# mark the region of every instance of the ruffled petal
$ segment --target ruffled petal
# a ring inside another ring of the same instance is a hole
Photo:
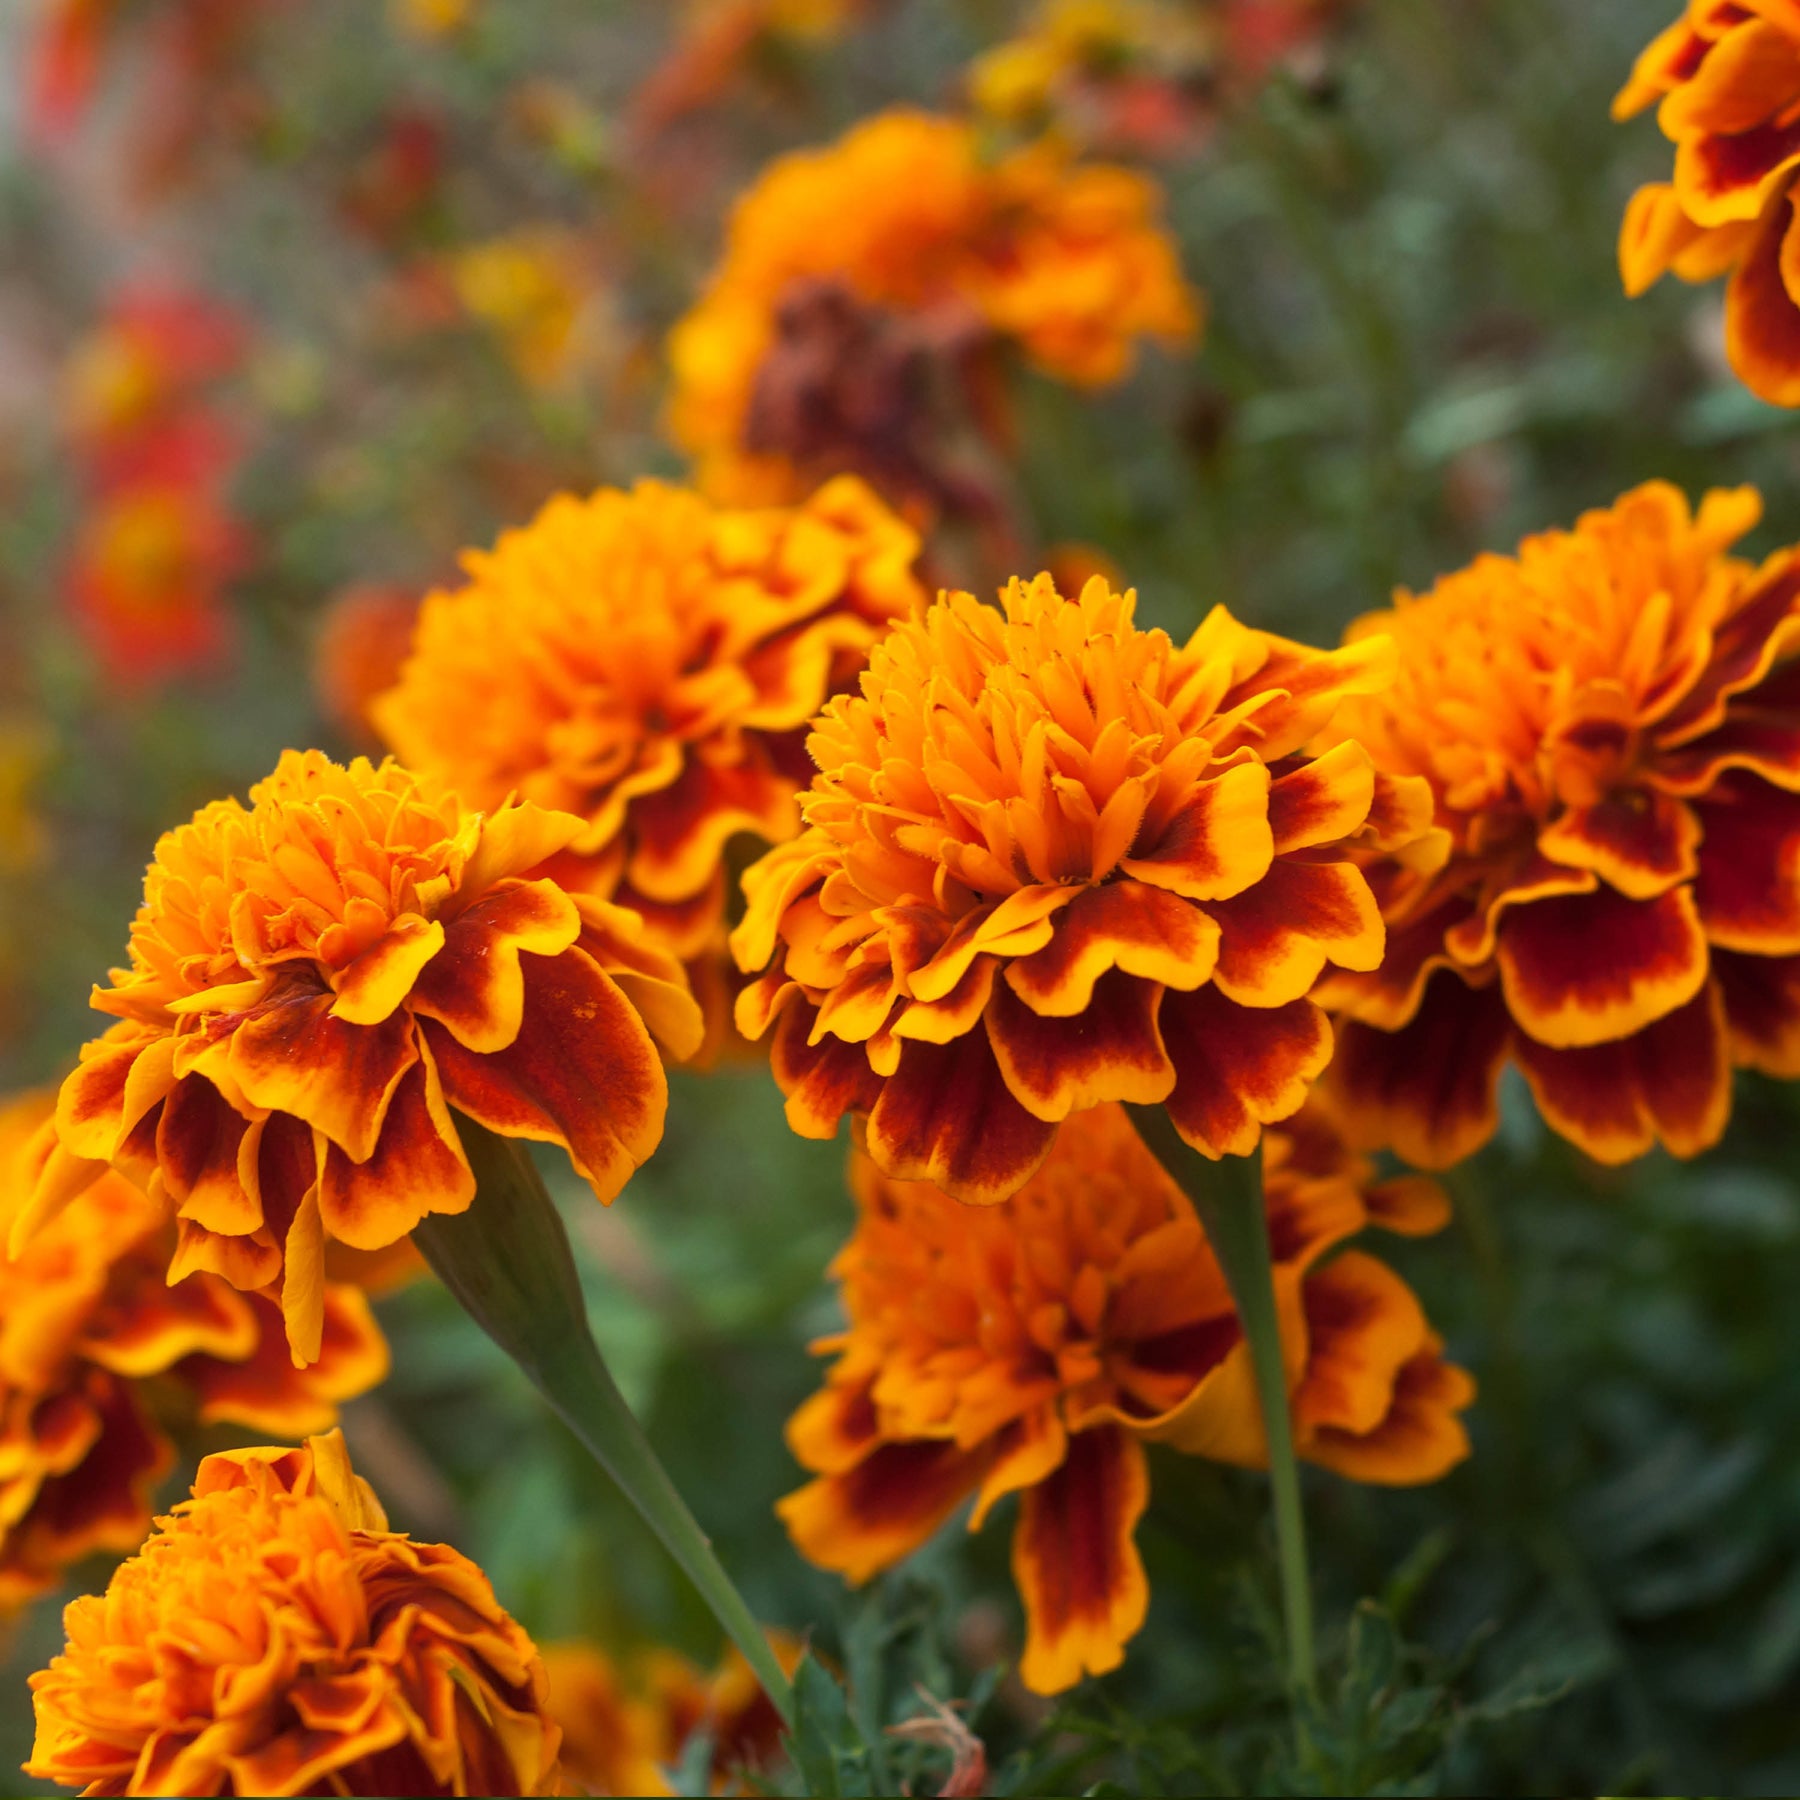
[[[1458,1415],[1474,1403],[1477,1385],[1466,1371],[1443,1360],[1441,1339],[1428,1333],[1424,1347],[1401,1366],[1395,1377],[1388,1411],[1374,1428],[1359,1435],[1328,1426],[1313,1431],[1303,1452],[1308,1460],[1357,1481],[1383,1485],[1417,1485],[1437,1480],[1472,1453],[1467,1431]]]
[[[376,1025],[387,1019],[409,995],[420,972],[436,956],[446,940],[443,924],[414,915],[400,918],[377,941],[338,972],[333,983],[337,999],[331,1010],[334,1017],[354,1025]]]
[[[1124,874],[1190,899],[1212,900],[1239,893],[1266,874],[1275,853],[1269,818],[1270,775],[1264,763],[1242,763],[1199,785],[1169,821],[1154,843],[1118,864]]]
[[[1020,1104],[1007,1085],[985,1034],[971,1035],[946,1046],[907,1040],[901,1048],[897,1071],[885,1080],[868,1120],[867,1143],[871,1155],[887,1173],[899,1179],[927,1180],[959,1199],[978,1204],[993,1203],[1014,1193],[1048,1155],[1056,1127],[1035,1117]]]
[[[1060,1469],[1025,1494],[1014,1538],[1012,1567],[1027,1613],[1027,1639],[1019,1670],[1026,1685],[1037,1693],[1059,1693],[1087,1674],[1103,1674],[1122,1663],[1125,1644],[1142,1625],[1148,1607],[1148,1583],[1134,1541],[1135,1527],[1147,1504],[1149,1485],[1144,1448],[1118,1427],[1100,1427],[1075,1434]]]
[[[1204,910],[1169,892],[1131,879],[1083,889],[1055,918],[1052,942],[1034,954],[1007,963],[1006,984],[1036,1013],[1048,1017],[1077,1015],[1088,1007],[1097,980],[1111,969],[1185,991],[1200,986],[1213,973],[1220,929]]]
[[[809,1041],[815,1011],[796,988],[790,988],[782,1006],[771,1050],[771,1070],[785,1098],[787,1123],[800,1136],[825,1140],[835,1136],[845,1112],[865,1112],[874,1106],[881,1092],[881,1079],[872,1071],[865,1048],[826,1035],[816,1045]]]
[[[578,947],[554,957],[531,956],[523,962],[524,1003],[520,1032],[507,1050],[483,1057],[470,1052],[435,1021],[422,1024],[451,1105],[499,1134],[561,1144],[600,1198],[610,1200],[661,1141],[667,1100],[666,1076],[644,1024],[609,977]]]
[[[1291,1400],[1296,1435],[1303,1455],[1312,1431],[1328,1426],[1356,1436],[1373,1431],[1388,1414],[1399,1369],[1423,1346],[1428,1330],[1424,1313],[1411,1289],[1385,1263],[1358,1251],[1348,1249],[1309,1275],[1301,1290],[1308,1344],[1304,1374]]]
[[[1353,740],[1346,740],[1296,769],[1274,780],[1269,791],[1268,814],[1277,858],[1303,848],[1338,842],[1359,832],[1368,822],[1376,791],[1375,770],[1367,751]]]
[[[1632,900],[1602,888],[1591,894],[1554,897],[1508,910],[1498,933],[1498,965],[1508,1009],[1523,1032],[1540,1043],[1557,1048],[1593,1045],[1623,1037],[1687,1004],[1705,983],[1708,965],[1706,940],[1692,890],[1679,887],[1651,901]]]
[[[1701,828],[1691,808],[1671,795],[1639,789],[1621,789],[1589,807],[1572,808],[1538,835],[1541,852],[1556,862],[1594,872],[1612,888],[1631,898],[1652,898],[1694,875]]]
[[[1170,1116],[1186,1141],[1205,1155],[1248,1154],[1258,1143],[1262,1126],[1290,1116],[1303,1104],[1308,1086],[1331,1058],[1332,1032],[1323,1012],[1306,998],[1273,1008],[1242,1008],[1209,986],[1193,994],[1165,993],[1160,1019],[1164,1042],[1176,1069],[1176,1084],[1166,1100]]]

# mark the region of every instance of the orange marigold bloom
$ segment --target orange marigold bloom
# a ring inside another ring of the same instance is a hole
[[[318,621],[313,651],[313,679],[322,712],[337,728],[357,741],[378,741],[370,708],[376,699],[394,685],[411,650],[422,600],[416,590],[394,583],[358,582],[343,588],[330,599]]]
[[[1618,254],[1626,291],[1635,297],[1671,270],[1683,280],[1705,282],[1729,272],[1724,333],[1731,364],[1750,390],[1776,405],[1800,406],[1800,226],[1796,226],[1794,185],[1800,162],[1800,7],[1791,0],[1688,0],[1684,15],[1648,45],[1613,105],[1614,118],[1625,119],[1656,103],[1659,126],[1676,147],[1672,182],[1648,183],[1633,196],[1623,223]]]
[[[784,156],[769,167],[734,207],[726,253],[699,303],[676,325],[669,343],[675,385],[669,420],[673,435],[699,462],[704,487],[728,497],[786,495],[799,477],[787,461],[788,446],[761,443],[756,421],[762,377],[797,299],[822,287],[846,290],[851,302],[878,309],[943,316],[946,340],[964,316],[1017,343],[1047,372],[1084,386],[1110,383],[1128,372],[1141,336],[1184,344],[1198,331],[1199,304],[1181,276],[1176,248],[1158,220],[1159,192],[1146,177],[1114,166],[1076,164],[1049,141],[985,165],[971,125],[897,108],[859,124],[833,146]]]
[[[639,920],[621,909],[524,874],[581,834],[582,820],[521,803],[483,813],[426,789],[404,768],[289,751],[249,799],[216,801],[159,841],[130,939],[130,960],[92,1000],[119,1021],[88,1047],[58,1096],[55,1138],[33,1204],[15,1226],[14,1243],[108,1162],[130,1173],[176,1210],[180,1237],[169,1278],[209,1269],[246,1291],[279,1282],[291,1349],[302,1364],[320,1353],[325,1243],[376,1251],[402,1239],[425,1214],[466,1209],[475,1186],[454,1119],[457,1111],[496,1132],[561,1144],[602,1199],[610,1199],[661,1138],[667,1083],[645,1020],[680,1054],[697,1042],[700,1022],[677,963],[644,945]]]
[[[814,1347],[837,1355],[824,1386],[789,1421],[789,1446],[815,1478],[778,1508],[803,1554],[859,1583],[920,1546],[974,1493],[973,1530],[1005,1494],[1022,1493],[1012,1557],[1029,1624],[1020,1674],[1031,1689],[1052,1693],[1117,1666],[1145,1616],[1149,1588],[1132,1537],[1149,1495],[1147,1440],[1238,1465],[1262,1466],[1267,1454],[1249,1356],[1222,1273],[1189,1201],[1138,1138],[1122,1110],[1108,1106],[1072,1121],[1053,1155],[1014,1198],[994,1208],[970,1208],[924,1183],[890,1181],[860,1152],[852,1165],[860,1222],[836,1263],[849,1328]],[[1468,1453],[1458,1412],[1474,1398],[1470,1377],[1448,1363],[1412,1292],[1385,1264],[1357,1250],[1323,1255],[1370,1222],[1409,1232],[1436,1230],[1448,1215],[1441,1193],[1418,1179],[1377,1187],[1321,1120],[1290,1141],[1272,1134],[1265,1191],[1299,1454],[1360,1480],[1406,1485],[1436,1479]]]
[[[116,1570],[105,1595],[77,1599],[65,1610],[66,1648],[32,1679],[38,1733],[27,1773],[100,1795],[210,1794],[531,1795],[559,1793],[558,1729],[547,1713],[544,1667],[526,1633],[501,1609],[484,1574],[455,1550],[394,1534],[369,1486],[351,1471],[339,1432],[294,1449],[265,1448],[207,1457],[189,1498],[162,1519],[142,1550]]]
[[[689,959],[719,947],[726,897],[725,846],[739,832],[778,842],[799,829],[797,793],[807,777],[803,730],[832,688],[848,679],[887,624],[924,601],[912,571],[919,539],[857,480],[840,478],[796,508],[721,511],[690,492],[654,482],[551,501],[528,528],[504,533],[494,551],[467,555],[468,585],[428,596],[398,685],[370,709],[383,738],[408,764],[483,806],[514,794],[582,818],[557,869],[570,883],[637,909],[672,952]]]
[[[1686,1156],[1717,1141],[1729,1114],[1733,1061],[1784,1076],[1800,1075],[1800,661],[1800,552],[1783,550],[1758,566],[1726,553],[1761,514],[1754,490],[1712,491],[1694,514],[1677,489],[1652,482],[1564,530],[1527,538],[1515,558],[1490,555],[1351,628],[1351,642],[1390,633],[1400,647],[1400,679],[1386,692],[1350,703],[1335,727],[1362,742],[1386,772],[1427,778],[1454,851],[1435,872],[1380,864],[1371,870],[1391,932],[1380,971],[1332,976],[1317,997],[1347,1019],[1332,1077],[1365,1134],[1425,1166],[1447,1166],[1483,1144],[1497,1125],[1496,1082],[1508,1056],[1518,1062],[1548,1123],[1597,1159],[1619,1163],[1660,1142]]]
[[[1393,652],[1376,639],[1326,654],[1247,628],[1217,607],[1183,646],[1133,623],[1135,599],[1094,578],[1073,601],[1043,576],[1005,591],[1003,612],[956,593],[896,628],[873,655],[859,696],[840,697],[821,714],[808,746],[820,770],[803,804],[808,829],[746,871],[747,914],[732,940],[741,968],[768,971],[739,997],[738,1025],[751,1038],[774,1026],[773,1065],[795,1131],[828,1138],[845,1112],[866,1112],[868,1151],[890,1175],[933,1181],[964,1200],[995,1201],[1016,1190],[1048,1152],[1060,1120],[1107,1100],[1165,1104],[1185,1139],[1209,1157],[1252,1151],[1264,1125],[1293,1114],[1331,1054],[1331,1028],[1306,994],[1326,964],[1371,971],[1382,961],[1384,925],[1351,849],[1410,843],[1430,821],[1426,785],[1381,779],[1354,743],[1314,759],[1303,752],[1347,695],[1386,684]]]
[[[337,1403],[376,1386],[388,1372],[387,1346],[360,1291],[334,1282],[324,1287],[321,1355],[314,1367],[297,1371],[286,1353],[279,1305],[264,1294],[240,1294],[216,1276],[200,1275],[172,1289],[164,1279],[175,1235],[164,1208],[120,1174],[108,1171],[14,1257],[0,1255],[0,1615],[52,1588],[69,1565],[91,1552],[133,1550],[151,1523],[150,1493],[174,1462],[165,1423],[234,1424],[283,1435],[323,1430],[334,1422]],[[24,1096],[0,1108],[0,1240],[29,1190],[29,1145],[51,1117],[52,1095]]]
[[[621,1668],[604,1651],[587,1641],[545,1645],[543,1656],[549,1679],[549,1711],[563,1729],[561,1764],[570,1791],[617,1795],[674,1793],[662,1770],[677,1766],[693,1733],[704,1729],[711,1738],[714,1793],[739,1792],[738,1777],[745,1769],[769,1774],[781,1764],[782,1721],[741,1653],[729,1646],[716,1669],[708,1673],[677,1652],[659,1648]],[[784,1671],[791,1674],[803,1650],[800,1641],[784,1633],[770,1632],[771,1645]]]

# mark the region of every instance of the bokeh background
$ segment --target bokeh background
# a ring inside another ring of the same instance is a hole
[[[897,101],[959,108],[971,59],[1020,28],[1014,0],[793,6],[707,62],[692,53],[695,16],[669,0],[147,0],[116,7],[80,117],[50,130],[38,38],[54,6],[0,5],[0,1084],[53,1081],[89,1030],[86,990],[119,955],[154,836],[221,792],[242,793],[288,744],[360,749],[340,687],[417,595],[555,491],[683,470],[660,428],[664,337],[716,258],[725,208],[765,161]],[[1192,357],[1150,356],[1131,382],[1098,396],[1022,375],[1014,473],[1031,557],[1098,553],[1140,588],[1147,617],[1183,633],[1217,600],[1251,623],[1323,643],[1388,596],[1659,475],[1689,490],[1754,481],[1769,509],[1754,550],[1800,539],[1800,435],[1724,369],[1716,290],[1665,285],[1627,304],[1613,255],[1624,200],[1664,159],[1651,121],[1612,125],[1608,100],[1675,0],[1365,0],[1255,86],[1198,83],[1179,131],[1146,148],[1209,323]],[[1744,1077],[1729,1136],[1705,1159],[1601,1172],[1544,1132],[1514,1093],[1499,1142],[1455,1174],[1456,1228],[1393,1254],[1481,1388],[1472,1461],[1434,1489],[1394,1493],[1309,1477],[1309,1516],[1341,1730],[1320,1751],[1335,1791],[1778,1792],[1800,1788],[1800,1117],[1788,1091]],[[797,1479],[778,1426],[816,1379],[805,1345],[836,1319],[822,1270],[849,1227],[842,1147],[794,1139],[768,1077],[749,1060],[676,1082],[666,1146],[609,1212],[565,1192],[597,1334],[682,1488],[758,1613],[891,1682],[913,1667],[963,1694],[1018,1643],[1002,1533],[950,1534],[873,1593],[851,1597],[792,1553],[770,1507]],[[571,1440],[438,1289],[422,1282],[381,1303],[397,1369],[346,1421],[354,1453],[402,1527],[459,1545],[535,1635],[715,1650],[707,1617]],[[1277,1693],[1261,1482],[1168,1455],[1142,1537],[1155,1598],[1125,1669],[1056,1712],[1002,1683],[981,1716],[1002,1791],[1243,1791],[1260,1780]],[[206,319],[205,444],[173,477],[205,515],[104,520],[83,421],[108,377],[95,334],[146,293]],[[0,1768],[29,1746],[27,1675],[61,1640],[53,1600],[0,1634]]]

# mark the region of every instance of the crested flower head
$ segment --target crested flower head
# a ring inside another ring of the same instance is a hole
[[[918,538],[856,480],[844,478],[799,507],[731,512],[659,482],[553,500],[527,528],[504,534],[494,552],[470,554],[466,586],[429,596],[398,685],[372,708],[378,728],[404,761],[480,806],[496,806],[510,794],[580,817],[557,871],[578,886],[636,908],[674,953],[691,958],[716,943],[725,912],[725,847],[739,832],[778,842],[798,830],[804,727],[832,688],[854,672],[886,624],[923,601],[912,571]]]
[[[52,1588],[71,1564],[92,1553],[135,1549],[150,1524],[150,1492],[174,1461],[166,1426],[230,1423],[284,1435],[327,1429],[338,1403],[377,1385],[387,1371],[387,1347],[360,1291],[335,1282],[324,1286],[321,1356],[308,1370],[295,1370],[284,1346],[280,1308],[265,1295],[240,1293],[214,1275],[200,1275],[171,1289],[164,1278],[175,1235],[163,1208],[122,1175],[108,1170],[12,1258],[0,1252],[0,1615]],[[0,1107],[0,1241],[28,1192],[31,1142],[49,1124],[52,1096],[27,1095]]]
[[[1795,224],[1794,183],[1800,168],[1800,11],[1791,0],[1689,0],[1682,15],[1647,47],[1614,103],[1614,117],[1624,120],[1655,104],[1659,126],[1675,146],[1672,182],[1646,183],[1629,204],[1620,236],[1619,259],[1626,290],[1639,295],[1670,270],[1684,280],[1703,282],[1730,273],[1725,306],[1725,343],[1733,368],[1752,391],[1776,405],[1800,406],[1800,225]]]
[[[1369,1140],[1391,1142],[1412,1161],[1443,1167],[1476,1149],[1496,1128],[1496,1079],[1509,1055],[1519,1063],[1549,1123],[1599,1160],[1618,1163],[1661,1142],[1687,1156],[1716,1141],[1728,1117],[1732,1061],[1791,1076],[1800,1072],[1800,911],[1794,879],[1800,828],[1800,554],[1783,550],[1759,566],[1727,553],[1760,514],[1751,489],[1711,492],[1695,514],[1677,490],[1655,482],[1562,530],[1527,539],[1516,557],[1489,556],[1352,628],[1353,643],[1376,631],[1399,644],[1401,676],[1387,692],[1353,701],[1335,727],[1361,742],[1388,774],[1426,778],[1454,850],[1438,870],[1372,865],[1390,930],[1390,954],[1379,971],[1333,976],[1318,997],[1349,1020],[1332,1078]]]
[[[1015,343],[1047,373],[1084,386],[1112,382],[1128,371],[1143,336],[1183,344],[1198,330],[1199,304],[1182,279],[1175,247],[1158,220],[1158,191],[1145,177],[1121,168],[1073,163],[1057,146],[1038,144],[992,165],[982,161],[974,128],[960,121],[897,108],[859,124],[833,146],[789,155],[771,165],[734,208],[725,256],[700,301],[676,326],[669,345],[675,379],[670,428],[699,461],[708,491],[766,493],[792,487],[786,445],[760,441],[758,391],[794,296],[833,283],[862,307],[933,319],[931,335],[961,343],[968,321]],[[837,371],[845,382],[858,378],[853,366]]]
[[[1004,1495],[1021,1493],[1012,1564],[1029,1620],[1021,1674],[1032,1689],[1050,1693],[1117,1666],[1145,1615],[1149,1589],[1132,1537],[1148,1498],[1147,1440],[1234,1464],[1261,1466],[1267,1455],[1249,1356],[1223,1274],[1190,1203],[1143,1145],[1120,1108],[1106,1107],[1073,1121],[1042,1168],[1015,1197],[993,1208],[969,1208],[925,1183],[891,1181],[860,1153],[853,1168],[860,1223],[836,1262],[849,1327],[816,1347],[836,1355],[824,1388],[797,1411],[787,1433],[796,1457],[816,1478],[780,1504],[791,1535],[807,1557],[860,1583],[921,1545],[973,1493],[975,1529]],[[1468,1452],[1458,1413],[1473,1397],[1470,1379],[1448,1363],[1412,1292],[1384,1263],[1355,1249],[1324,1255],[1370,1222],[1411,1233],[1436,1229],[1447,1215],[1441,1193],[1415,1179],[1378,1186],[1322,1118],[1308,1117],[1294,1137],[1271,1133],[1266,1204],[1299,1453],[1359,1480],[1405,1485],[1435,1479]]]
[[[366,1252],[394,1244],[428,1213],[464,1210],[475,1193],[455,1114],[504,1134],[560,1143],[601,1198],[610,1199],[660,1138],[667,1086],[646,1020],[680,1053],[698,1041],[699,1018],[676,963],[644,945],[633,915],[524,874],[581,833],[581,819],[522,803],[483,813],[427,789],[395,763],[336,765],[317,752],[288,752],[249,799],[216,801],[158,841],[124,966],[92,1000],[118,1022],[86,1048],[58,1098],[55,1138],[33,1203],[14,1225],[14,1245],[107,1162],[125,1169],[176,1212],[180,1236],[170,1278],[209,1269],[247,1291],[278,1283],[296,1361],[319,1354],[323,1257],[328,1238]]]
[[[191,1497],[162,1519],[142,1550],[116,1570],[105,1595],[79,1598],[65,1610],[66,1647],[32,1682],[38,1729],[28,1773],[98,1794],[363,1795],[545,1794],[559,1792],[558,1730],[547,1713],[544,1668],[529,1638],[500,1607],[482,1571],[448,1546],[419,1544],[392,1530],[368,1485],[352,1473],[338,1432],[297,1449],[257,1449],[211,1456],[201,1464]]]
[[[1134,598],[1095,578],[1071,601],[1043,577],[1008,588],[1000,611],[957,593],[895,629],[873,655],[859,695],[833,701],[808,742],[819,770],[804,803],[808,829],[746,872],[747,916],[732,938],[741,968],[768,971],[739,997],[738,1023],[747,1036],[775,1027],[773,1062],[796,1131],[829,1137],[846,1111],[868,1113],[868,1153],[892,1176],[931,1180],[964,1200],[994,1201],[1016,1190],[1048,1151],[1061,1120],[1106,1100],[1164,1104],[1185,1139],[1209,1157],[1253,1150],[1264,1125],[1294,1113],[1331,1053],[1331,1029],[1306,993],[1327,964],[1372,971],[1382,960],[1384,928],[1352,848],[1411,844],[1430,818],[1425,784],[1381,779],[1354,743],[1315,759],[1304,752],[1345,696],[1386,682],[1392,650],[1376,639],[1327,655],[1246,628],[1217,608],[1183,645],[1133,623]]]

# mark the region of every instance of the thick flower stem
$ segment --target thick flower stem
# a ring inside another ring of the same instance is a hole
[[[493,1341],[513,1359],[627,1496],[710,1606],[726,1633],[741,1651],[784,1720],[792,1721],[792,1691],[765,1637],[657,1457],[616,1385],[591,1334],[567,1234],[526,1148],[459,1116],[457,1126],[477,1181],[476,1198],[464,1214],[431,1214],[414,1229],[413,1239],[439,1278]]]
[[[1192,1201],[1228,1283],[1249,1348],[1267,1438],[1277,1551],[1291,1684],[1298,1693],[1311,1696],[1315,1689],[1313,1621],[1304,1524],[1262,1186],[1260,1153],[1211,1162],[1183,1141],[1163,1107],[1132,1105],[1129,1110],[1142,1141]]]

